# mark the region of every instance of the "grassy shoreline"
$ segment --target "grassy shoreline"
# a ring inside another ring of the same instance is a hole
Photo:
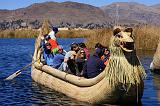
[[[112,29],[108,29],[103,28],[105,29],[98,29],[78,30],[70,29],[72,30],[62,30],[57,33],[57,37],[64,38],[86,38],[87,40],[87,42],[85,42],[88,48],[91,49],[93,48],[95,44],[99,42],[106,46],[109,46],[109,42],[110,38],[112,35]],[[160,36],[160,27],[152,26],[147,26],[148,25],[144,26],[136,27],[134,28],[134,32],[136,48],[142,50],[155,50],[158,44]],[[38,36],[39,32],[38,30],[30,29],[24,29],[18,30],[18,29],[16,30],[4,30],[0,31],[0,38],[34,38]]]

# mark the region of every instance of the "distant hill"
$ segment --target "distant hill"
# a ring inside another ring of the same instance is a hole
[[[150,6],[153,8],[158,10],[156,11],[160,11],[160,4],[156,4],[157,5]]]
[[[151,6],[148,6],[141,4],[133,2],[120,2],[112,3],[112,4],[101,7],[97,7],[90,5],[81,3],[73,2],[64,2],[60,3],[56,2],[45,2],[43,3],[36,3],[24,8],[20,8],[15,10],[0,10],[0,29],[16,28],[27,27],[31,24],[33,28],[38,28],[42,25],[42,20],[47,19],[49,19],[52,24],[57,25],[61,27],[70,27],[68,26],[77,27],[90,28],[105,27],[109,27],[115,25],[115,21],[118,20],[118,23],[121,24],[135,25],[136,24],[155,24],[160,25],[160,4],[155,5]]]
[[[113,19],[113,21],[117,18],[116,13],[117,9],[118,11],[119,24],[120,23],[140,23],[155,24],[159,24],[160,26],[160,5],[150,6],[148,6],[141,4],[133,2],[117,2],[115,3],[101,7],[101,9],[106,13],[104,14],[108,14],[109,17]]]
[[[98,23],[102,23],[108,20],[109,20],[109,18],[105,16],[104,12],[99,8],[97,7],[85,4],[73,2],[64,2],[60,3],[54,2],[45,2],[43,3],[37,3],[29,6],[25,8],[22,8],[14,10],[0,10],[0,20],[16,20],[20,19],[25,20],[32,21],[36,19],[39,20],[46,18],[53,22],[54,23],[66,22],[71,23],[92,23],[90,22]]]

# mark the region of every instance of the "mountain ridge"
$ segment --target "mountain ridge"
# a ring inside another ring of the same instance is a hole
[[[116,21],[121,25],[128,24],[136,25],[141,24],[149,24],[160,25],[160,20],[158,20],[160,17],[160,4],[149,6],[142,4],[141,4],[134,2],[117,2],[107,5],[101,6],[103,7],[98,7],[87,4],[75,2],[67,1],[65,2],[61,2],[61,3],[57,2],[53,2],[35,3],[31,5],[26,7],[13,10],[1,9],[0,10],[0,29],[2,26],[6,26],[5,27],[15,22],[17,19],[19,23],[26,22],[27,24],[36,23],[37,25],[41,25],[41,24],[44,19],[48,19],[52,23],[56,25],[58,25],[62,27],[71,27],[69,26],[77,27],[81,27],[91,25],[89,26],[106,27],[115,25]],[[9,23],[5,23],[5,25],[4,24],[4,22],[11,22]]]

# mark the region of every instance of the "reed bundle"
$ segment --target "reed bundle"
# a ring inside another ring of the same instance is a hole
[[[109,79],[109,82],[113,85],[117,83],[115,82],[119,82],[123,84],[139,84],[141,80],[142,79],[146,77],[146,75],[145,71],[138,58],[135,51],[131,52],[127,52],[127,53],[120,48],[122,47],[117,46],[120,42],[119,40],[112,36],[109,48],[111,52],[111,57],[110,55],[109,63],[105,69],[106,73],[106,77],[110,78]]]

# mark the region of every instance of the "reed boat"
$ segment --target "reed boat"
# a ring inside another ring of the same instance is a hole
[[[114,34],[111,39],[110,44],[111,55],[108,63],[104,71],[94,78],[88,79],[81,77],[80,77],[58,70],[46,65],[44,65],[40,62],[35,62],[34,61],[35,61],[40,58],[41,51],[40,49],[40,45],[42,33],[40,33],[40,34],[36,40],[35,45],[35,49],[34,53],[33,58],[32,60],[34,63],[32,66],[31,72],[31,76],[34,81],[40,84],[62,93],[70,97],[80,101],[87,102],[93,104],[100,104],[102,103],[113,104],[130,103],[128,104],[135,103],[139,103],[141,100],[143,93],[144,86],[143,79],[146,75],[145,71],[138,58],[134,49],[134,41],[131,36],[131,33],[130,35],[126,32],[121,30],[121,31],[116,32],[115,30]]]
[[[157,47],[156,51],[153,57],[153,59],[150,65],[150,67],[151,71],[155,73],[160,74],[160,41]]]

